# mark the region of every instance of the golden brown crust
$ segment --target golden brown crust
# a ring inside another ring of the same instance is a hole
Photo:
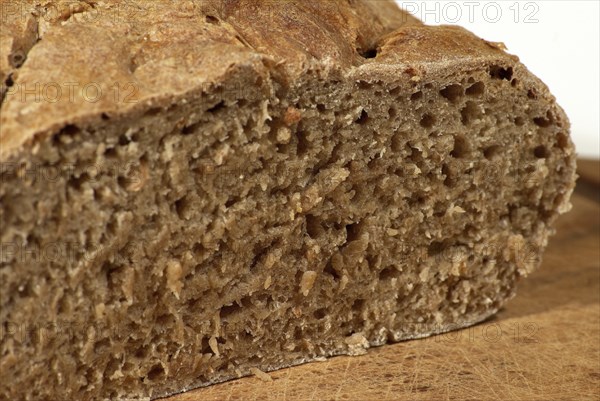
[[[477,59],[504,58],[511,58],[516,61],[516,57],[508,55],[495,44],[477,37],[465,29],[457,26],[421,26],[403,27],[394,31],[382,39],[378,56],[377,63],[401,63],[410,64],[416,68],[422,63],[448,64],[453,62]]]

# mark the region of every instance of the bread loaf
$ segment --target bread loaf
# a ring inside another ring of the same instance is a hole
[[[428,27],[398,9],[392,1],[298,1],[28,0],[6,8],[0,32],[0,77],[3,81],[0,114],[0,237],[2,243],[0,265],[0,400],[52,400],[151,399],[222,381],[339,354],[361,354],[371,346],[428,336],[480,322],[495,313],[514,293],[517,282],[536,268],[558,214],[567,211],[576,173],[568,120],[545,85],[499,44],[488,42],[457,26]]]

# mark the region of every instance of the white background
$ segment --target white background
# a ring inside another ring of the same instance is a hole
[[[514,0],[480,1],[471,0],[457,1],[420,1],[396,0],[401,7],[430,25],[447,24],[459,24],[486,40],[505,43],[510,53],[516,54],[529,69],[546,83],[568,115],[572,125],[571,133],[580,157],[600,158],[599,98],[600,94],[599,74],[600,44],[600,0],[582,0],[578,1],[556,0],[518,1]]]

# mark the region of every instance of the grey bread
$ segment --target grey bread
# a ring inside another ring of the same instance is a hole
[[[568,210],[575,179],[575,156],[567,118],[545,85],[497,43],[487,42],[458,27],[424,25],[388,1],[53,1],[29,0],[2,16],[0,35],[0,76],[2,83],[0,113],[0,236],[2,244],[0,263],[0,400],[81,400],[154,398],[225,380],[339,354],[360,354],[370,347],[466,327],[492,315],[514,295],[518,281],[536,269],[557,216]]]

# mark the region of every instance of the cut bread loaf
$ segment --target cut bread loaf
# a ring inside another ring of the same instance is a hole
[[[0,400],[85,400],[154,398],[241,376],[341,354],[361,354],[370,346],[430,335],[474,324],[494,314],[514,293],[517,282],[537,267],[557,215],[567,210],[576,173],[567,117],[544,85],[499,44],[487,42],[456,26],[426,27],[388,1],[117,1],[35,1],[21,2],[3,16],[0,37],[2,91],[0,151],[0,237],[2,243],[0,265]]]

